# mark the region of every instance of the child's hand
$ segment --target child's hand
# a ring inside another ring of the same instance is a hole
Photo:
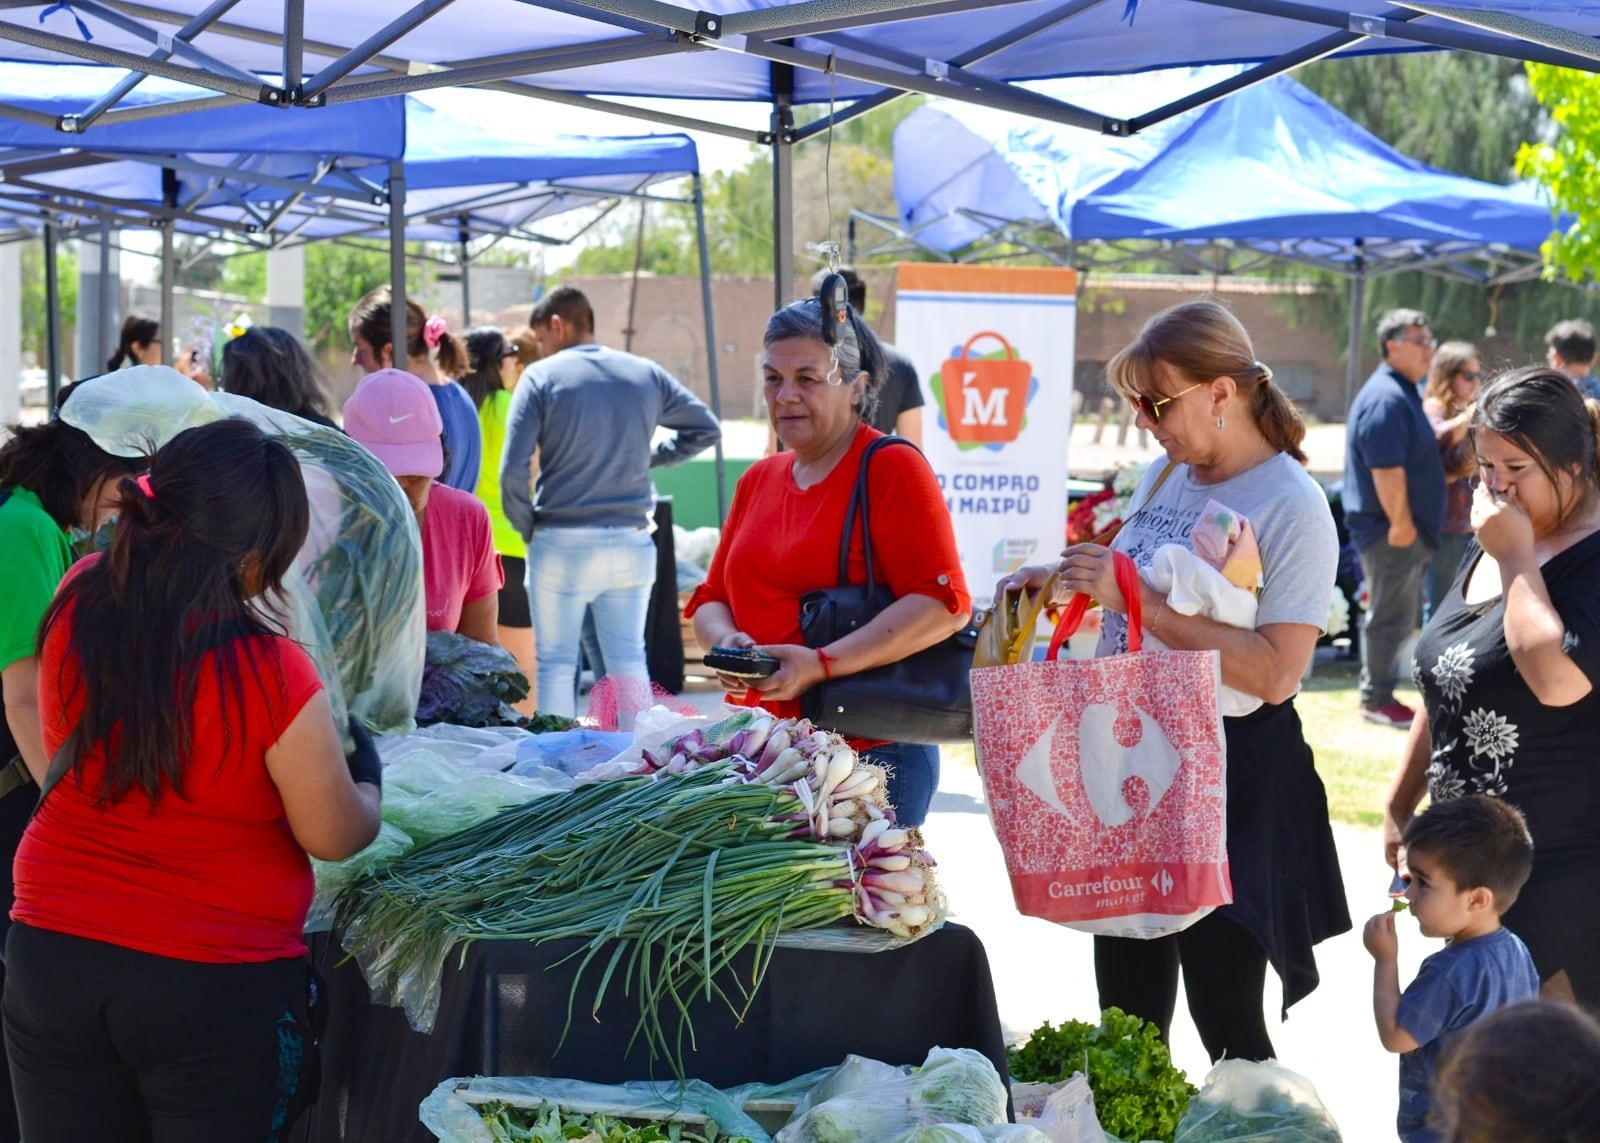
[[[1398,956],[1398,939],[1395,924],[1395,914],[1390,911],[1375,915],[1366,922],[1363,933],[1363,944],[1377,962],[1394,961]]]

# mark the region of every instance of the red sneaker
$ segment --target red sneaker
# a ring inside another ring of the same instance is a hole
[[[1369,722],[1399,729],[1409,729],[1414,720],[1415,710],[1396,700],[1380,708],[1362,708],[1361,713],[1362,718]]]

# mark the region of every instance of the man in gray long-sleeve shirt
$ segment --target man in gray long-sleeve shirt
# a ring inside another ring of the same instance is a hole
[[[541,712],[573,717],[580,632],[586,608],[592,607],[607,674],[648,684],[643,632],[655,576],[655,547],[648,528],[652,505],[651,468],[681,462],[712,446],[720,436],[720,424],[705,404],[655,363],[596,343],[592,306],[579,290],[563,285],[539,301],[529,321],[542,354],[521,376],[511,402],[500,471],[503,510],[510,523],[529,541],[526,586],[538,653],[537,704]],[[657,426],[677,430],[674,438],[652,448],[651,439]],[[535,448],[541,457],[537,488],[530,497],[530,470]]]

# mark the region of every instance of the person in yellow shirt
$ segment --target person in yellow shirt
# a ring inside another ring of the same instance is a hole
[[[521,370],[517,349],[498,327],[485,325],[468,329],[465,338],[470,371],[459,380],[478,410],[482,441],[482,472],[475,493],[489,510],[494,548],[501,558],[506,582],[499,592],[498,643],[511,652],[531,683],[536,676],[536,650],[524,580],[526,545],[502,511],[498,473],[502,454],[511,393]],[[518,708],[533,714],[533,694]]]

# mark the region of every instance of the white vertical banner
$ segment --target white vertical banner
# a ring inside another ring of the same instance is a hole
[[[1071,269],[998,267],[907,263],[897,267],[895,343],[916,365],[924,396],[923,449],[937,476],[953,518],[962,566],[976,606],[987,607],[998,579],[1026,564],[1054,561],[1065,544],[1067,459],[1075,353],[1076,277]]]

